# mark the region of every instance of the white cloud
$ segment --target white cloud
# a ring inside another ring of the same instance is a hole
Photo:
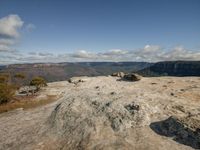
[[[83,50],[80,50],[76,52],[71,54],[70,56],[74,58],[83,59],[95,59],[97,56],[97,54]]]
[[[161,50],[161,47],[158,45],[145,45],[143,49],[142,48],[143,53],[148,53],[157,52]]]
[[[128,51],[119,49],[111,49],[113,50],[109,50],[108,52],[103,53],[103,55],[113,56],[117,56],[124,55],[128,53]]]
[[[200,51],[194,51],[185,49],[183,46],[176,46],[178,47],[174,47],[171,51],[167,52],[164,54],[162,59],[165,60],[172,60],[170,61],[177,60],[199,60],[200,62]]]
[[[158,57],[164,52],[162,48],[158,45],[145,45],[144,48],[139,49],[135,51],[131,51],[131,52],[135,58],[136,56],[137,58],[137,60],[146,61],[157,61]]]
[[[11,15],[4,17],[0,19],[0,52],[7,52],[14,51],[13,46],[16,42],[20,36],[19,30],[23,25],[24,22],[21,19],[18,15]]]
[[[11,39],[5,39],[1,38],[3,39],[0,38],[0,45],[13,45],[15,42]]]
[[[200,51],[194,51],[185,49],[183,46],[177,46],[171,49],[172,50],[167,50],[160,47],[161,46],[156,46],[146,45],[144,48],[134,52],[135,56],[139,57],[139,60],[146,61],[154,62],[159,61],[167,61],[184,60],[195,60],[200,61]]]
[[[37,55],[37,53],[35,52],[30,52],[27,54],[32,55]]]
[[[10,15],[5,17],[4,17],[0,19],[0,36],[7,37],[15,38],[19,36],[18,28],[19,30],[23,25],[24,22],[21,19],[18,15]]]
[[[0,55],[0,64],[17,63],[22,63],[33,62],[31,63],[40,62],[61,62],[92,61],[141,61],[152,62],[163,61],[184,60],[195,60],[199,61],[200,59],[200,51],[189,50],[184,48],[183,46],[178,46],[171,49],[170,50],[159,47],[161,46],[151,45],[147,45],[142,48],[134,50],[128,50],[114,49],[103,52],[90,52],[86,50],[81,50],[70,53],[63,53],[59,54],[36,52],[30,52],[26,54],[22,54],[22,53],[16,51],[2,55]]]
[[[43,53],[41,52],[37,54],[40,56],[45,56],[43,57],[48,56],[53,56],[53,54],[51,53],[45,53],[47,52]]]
[[[0,52],[11,52],[15,50],[11,47],[15,44],[15,40],[11,39],[1,38],[0,36]]]
[[[8,52],[9,50],[9,52],[13,51],[10,47],[6,45],[0,44],[0,51],[3,52]]]

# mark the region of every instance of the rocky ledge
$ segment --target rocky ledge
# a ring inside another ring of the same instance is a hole
[[[79,77],[71,79],[69,82],[56,82],[55,89],[59,83],[64,85],[61,92],[62,96],[58,101],[47,106],[31,110],[23,110],[13,113],[0,114],[0,123],[4,123],[0,128],[1,135],[0,139],[0,149],[48,149],[52,150],[61,149],[67,150],[76,149],[114,149],[146,150],[144,149],[156,150],[160,149],[165,150],[172,149],[179,150],[200,149],[199,137],[200,133],[199,128],[200,111],[199,107],[200,89],[200,78],[196,77],[174,78],[176,77],[142,78],[138,81],[134,82],[127,80],[120,80],[122,77]],[[18,126],[24,126],[19,130]],[[13,121],[14,118],[18,118],[17,120]],[[22,125],[26,122],[26,126]]]

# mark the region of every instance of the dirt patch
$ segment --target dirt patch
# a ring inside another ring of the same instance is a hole
[[[33,96],[29,97],[30,96],[24,97],[20,97],[20,98],[18,97],[13,101],[9,103],[1,105],[0,106],[0,113],[6,112],[19,108],[28,109],[37,107],[42,106],[48,104],[57,100],[56,96],[52,95],[47,95],[45,99],[36,100],[36,97]]]

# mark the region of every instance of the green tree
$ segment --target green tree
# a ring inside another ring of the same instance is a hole
[[[9,74],[0,74],[0,83],[8,83],[9,79]]]
[[[10,101],[13,97],[15,92],[14,87],[12,85],[0,83],[0,104],[6,103]]]
[[[8,74],[1,74],[0,77],[0,104],[9,102],[13,97],[15,92],[15,86],[10,84],[9,83],[9,78],[10,78]]]
[[[35,86],[39,89],[42,87],[47,86],[47,83],[45,79],[41,77],[36,77],[31,80],[30,85]]]
[[[16,78],[21,79],[25,79],[26,76],[22,73],[17,73],[13,76]]]

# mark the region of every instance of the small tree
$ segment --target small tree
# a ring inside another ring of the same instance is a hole
[[[22,73],[18,73],[13,76],[16,78],[21,79],[25,79],[26,76]]]
[[[39,89],[42,87],[47,86],[47,83],[45,79],[41,77],[36,77],[31,80],[30,85],[35,86]]]
[[[13,97],[15,92],[14,87],[11,85],[0,83],[0,104],[6,103],[10,101]]]
[[[4,76],[0,76],[0,83],[7,83],[8,81],[8,79]]]
[[[9,75],[7,74],[0,74],[0,83],[8,83],[9,79]]]
[[[13,97],[15,92],[15,86],[10,84],[9,85],[9,80],[10,76],[7,74],[1,74],[0,77],[0,104],[9,102]]]

